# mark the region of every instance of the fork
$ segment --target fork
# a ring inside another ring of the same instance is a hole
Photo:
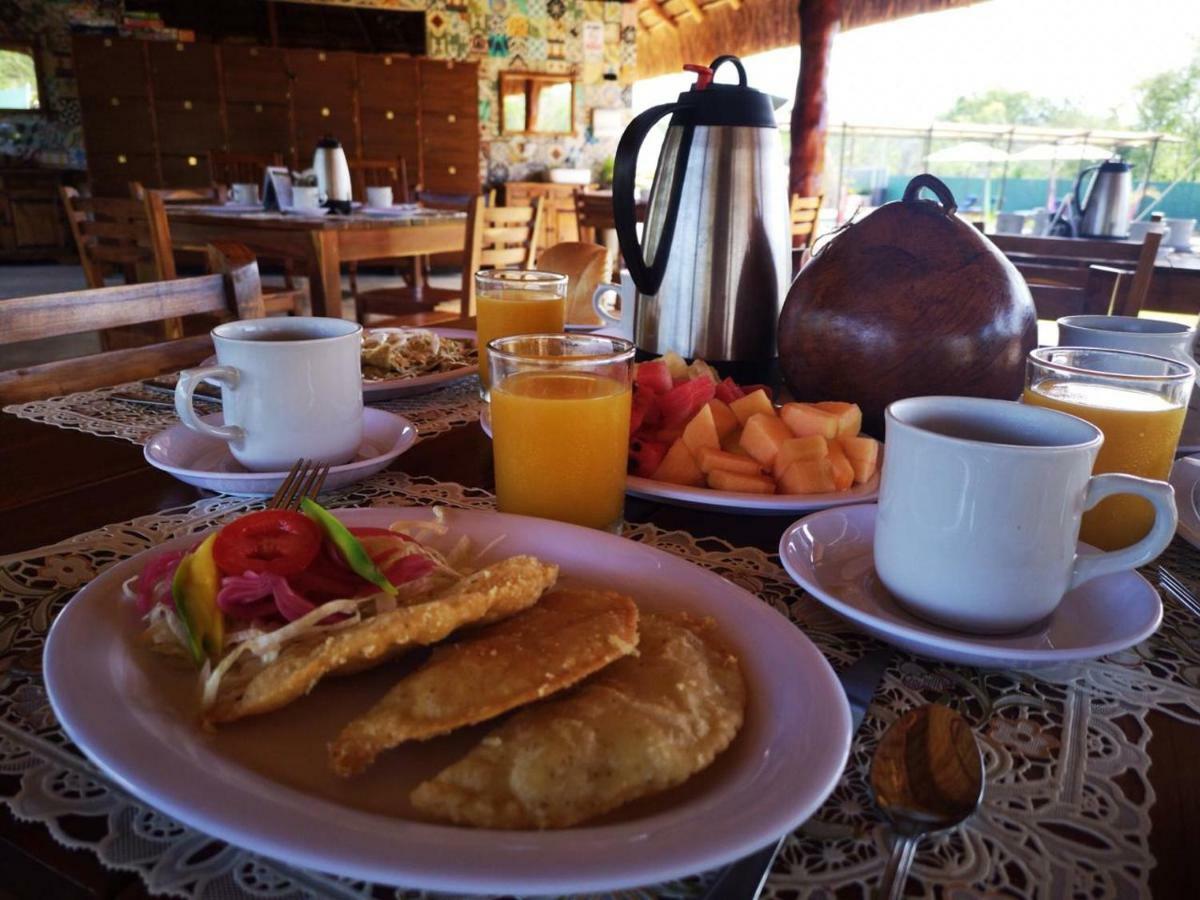
[[[330,468],[330,464],[320,463],[301,458],[297,460],[266,506],[271,509],[290,510],[297,510],[305,497],[316,498],[319,494]]]
[[[1166,592],[1196,616],[1200,618],[1200,601],[1185,583],[1163,566],[1157,566],[1157,572],[1159,583]]]

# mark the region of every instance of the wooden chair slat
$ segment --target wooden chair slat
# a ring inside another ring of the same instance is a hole
[[[140,243],[148,245],[151,239],[149,227],[145,221],[85,221],[79,223],[80,233],[84,235],[122,240],[128,243]]]
[[[518,245],[525,245],[529,238],[529,229],[527,225],[522,227],[484,227],[483,232],[483,241],[485,245],[499,246]]]
[[[526,256],[525,248],[507,248],[493,249],[481,251],[480,262],[484,268],[504,268],[512,266],[520,266],[524,263]]]
[[[536,210],[532,207],[490,207],[483,213],[483,221],[490,226],[509,224],[525,224],[532,220]]]

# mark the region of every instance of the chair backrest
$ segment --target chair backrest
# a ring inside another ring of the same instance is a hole
[[[141,200],[121,197],[82,197],[75,188],[62,186],[60,194],[88,285],[93,288],[104,287],[106,273],[114,269],[122,272],[127,282],[170,280],[176,277],[167,218],[162,199],[151,192],[145,192]]]
[[[208,155],[211,182],[221,185],[231,185],[237,183],[245,183],[262,184],[265,170],[268,166],[283,166],[283,156],[279,153],[260,154],[246,153],[235,153],[215,150],[211,150]]]
[[[238,244],[221,242],[209,248],[210,275],[169,281],[96,288],[57,294],[12,298],[0,303],[0,345],[171,319],[194,314],[228,313],[240,318],[259,318],[265,315],[257,262],[248,249]],[[68,359],[0,373],[0,403],[20,402],[148,377],[198,363],[212,352],[211,337],[200,335],[162,343]]]
[[[793,251],[802,250],[809,246],[815,233],[821,208],[823,203],[823,195],[809,196],[794,194],[791,197],[790,215],[791,225],[792,245]]]
[[[543,201],[539,196],[531,206],[485,206],[485,195],[473,197],[467,209],[467,242],[464,250],[462,304],[461,310],[464,317],[473,314],[475,303],[474,273],[482,269],[521,267],[527,269],[533,267],[537,254],[537,243],[541,222]]]
[[[1162,236],[1159,232],[1148,232],[1143,242],[1051,237],[1038,237],[1004,234],[987,235],[989,239],[1010,259],[1031,285],[1063,285],[1079,287],[1088,277],[1089,268],[1095,266],[1115,268],[1127,271],[1131,277],[1122,279],[1117,296],[1111,306],[1111,314],[1135,316],[1140,312],[1148,294],[1157,253]]]
[[[1111,267],[1094,265],[1084,269],[1075,269],[1055,282],[1027,280],[1034,301],[1037,317],[1044,320],[1053,320],[1070,315],[1109,315],[1119,297],[1126,292],[1132,278],[1129,272]]]
[[[353,195],[361,201],[366,201],[366,187],[389,186],[393,188],[393,202],[398,203],[408,203],[410,196],[406,161],[402,158],[394,159],[359,159],[348,160]]]
[[[228,188],[222,184],[213,184],[205,187],[169,188],[148,189],[160,198],[166,206],[177,205],[223,204],[228,200]],[[139,181],[129,181],[130,196],[135,199],[143,198],[147,190]]]
[[[574,201],[578,227],[581,239],[593,243],[603,243],[597,233],[602,230],[615,229],[615,222],[612,197],[611,193],[597,193],[579,189],[574,192]]]

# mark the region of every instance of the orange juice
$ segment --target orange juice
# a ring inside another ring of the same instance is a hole
[[[477,298],[477,338],[479,350],[478,358],[481,383],[486,387],[489,383],[487,343],[496,338],[522,334],[563,332],[565,327],[566,298],[546,291],[522,290],[510,290],[494,292],[480,292]]]
[[[496,491],[500,511],[537,516],[598,528],[610,528],[619,523],[622,514],[627,463],[631,399],[631,386],[601,375],[566,372],[521,372],[508,377],[491,390],[491,413]]]
[[[1157,394],[1101,384],[1049,379],[1025,390],[1024,402],[1066,412],[1091,422],[1103,432],[1104,440],[1093,469],[1093,473],[1120,472],[1165,481],[1169,475],[1187,409]],[[1153,507],[1145,499],[1128,494],[1105,498],[1083,516],[1080,539],[1104,550],[1114,550],[1134,543],[1149,533],[1154,517]]]

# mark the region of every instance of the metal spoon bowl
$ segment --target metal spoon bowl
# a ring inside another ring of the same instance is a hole
[[[890,821],[895,835],[890,856],[881,883],[880,896],[889,900],[902,896],[908,872],[920,839],[924,834],[953,828],[970,816],[982,799],[983,787],[982,755],[970,726],[958,713],[942,705],[930,704],[910,711],[890,726],[881,739],[873,758],[870,780],[876,803]]]

